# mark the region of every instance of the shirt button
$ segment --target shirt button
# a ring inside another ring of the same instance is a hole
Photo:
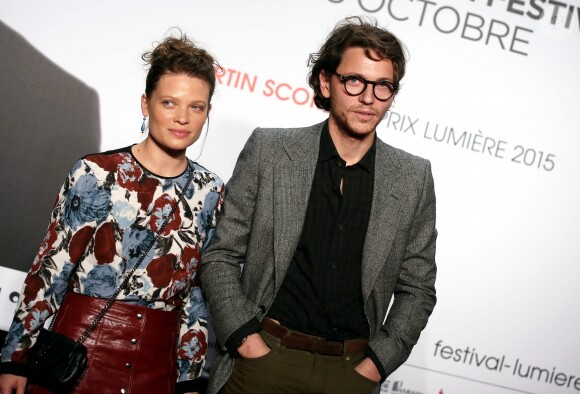
[[[343,224],[339,224],[337,227],[339,232],[342,232],[344,228],[344,225]]]
[[[334,263],[331,263],[331,267],[332,269],[336,269],[336,263],[332,262]]]
[[[131,344],[135,345],[137,343],[137,339],[133,338],[132,340],[131,338]]]
[[[139,318],[139,320],[143,318],[143,315],[140,313],[139,312],[136,316],[138,320]]]
[[[338,167],[342,167],[343,164],[342,161],[337,160],[336,163],[336,164]]]

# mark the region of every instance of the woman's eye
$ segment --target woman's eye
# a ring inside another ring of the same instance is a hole
[[[170,100],[163,100],[162,102],[163,106],[164,106],[168,107],[173,106],[173,102]]]

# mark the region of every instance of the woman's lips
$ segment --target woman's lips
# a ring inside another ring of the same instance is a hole
[[[169,131],[174,135],[180,138],[182,138],[186,137],[190,134],[189,131],[180,129],[170,129]]]

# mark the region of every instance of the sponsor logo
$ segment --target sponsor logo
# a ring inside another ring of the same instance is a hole
[[[417,389],[411,386],[406,385],[403,380],[396,380],[392,382],[387,380],[382,386],[380,393],[383,394],[431,394]],[[445,394],[441,388],[436,394]]]

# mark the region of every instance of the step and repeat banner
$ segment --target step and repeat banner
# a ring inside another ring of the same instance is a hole
[[[438,204],[438,304],[410,359],[384,382],[382,393],[407,394],[500,393],[557,394],[580,393],[580,291],[577,284],[580,272],[576,251],[580,238],[580,55],[580,4],[575,0],[305,0],[174,1],[166,4],[149,0],[49,1],[0,1],[0,6],[0,161],[2,225],[0,231],[0,330],[7,330],[24,276],[43,237],[51,208],[62,181],[76,159],[88,153],[126,146],[141,140],[140,97],[144,89],[145,69],[139,56],[177,26],[218,58],[223,70],[218,79],[205,146],[193,146],[187,154],[227,180],[244,143],[255,127],[289,127],[310,125],[328,116],[314,106],[306,80],[308,54],[317,50],[336,22],[350,15],[372,16],[402,39],[410,53],[408,71],[392,109],[377,129],[380,139],[432,161]]]

